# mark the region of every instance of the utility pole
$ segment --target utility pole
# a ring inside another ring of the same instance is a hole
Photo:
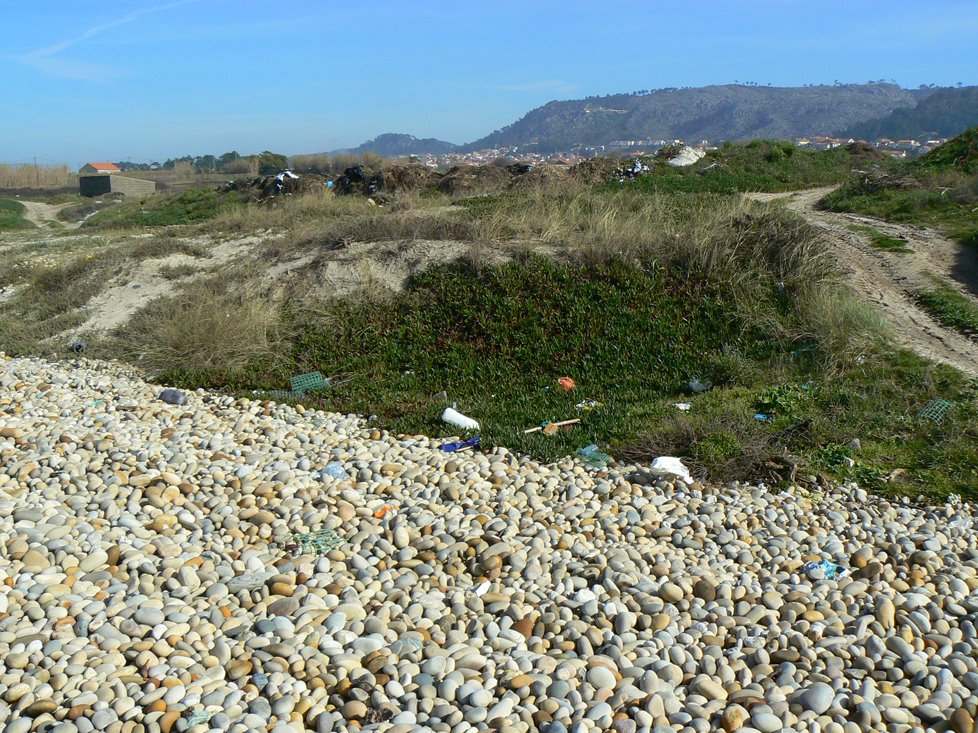
[[[40,189],[39,178],[39,170],[37,164],[37,160],[36,156],[33,157],[35,172],[35,179],[36,187]]]

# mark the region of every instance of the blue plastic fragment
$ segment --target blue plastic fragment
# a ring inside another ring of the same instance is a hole
[[[772,421],[774,418],[774,416],[762,413],[755,413],[753,417],[755,420],[762,421]]]
[[[444,444],[439,448],[446,452],[456,452],[470,448],[478,448],[481,443],[481,436],[475,436],[464,441],[457,441]]]
[[[345,470],[342,463],[338,461],[331,461],[321,472],[319,477],[329,476],[336,479],[344,479],[349,477]]]
[[[599,450],[597,444],[592,444],[582,448],[579,448],[576,452],[588,467],[596,469],[603,469],[611,458],[609,455]]]
[[[850,571],[838,564],[828,560],[822,560],[820,561],[812,561],[805,564],[802,569],[810,577],[814,579],[820,579],[831,580],[836,578],[845,576]]]

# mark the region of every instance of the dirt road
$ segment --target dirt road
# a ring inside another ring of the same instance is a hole
[[[973,376],[978,376],[978,345],[965,335],[943,326],[918,305],[914,294],[921,289],[933,287],[932,275],[938,277],[978,304],[978,261],[960,246],[937,232],[922,227],[892,223],[866,216],[819,211],[814,206],[832,188],[821,188],[786,194],[750,194],[751,199],[762,201],[783,199],[788,207],[797,212],[822,231],[837,252],[839,265],[849,273],[851,286],[867,300],[877,306],[891,325],[898,343],[925,357],[951,365]],[[906,253],[885,251],[874,248],[865,235],[852,230],[853,225],[871,227],[885,234],[904,240],[912,251]]]
[[[20,202],[26,209],[24,217],[39,227],[44,227],[50,222],[56,222],[67,228],[77,228],[78,224],[72,224],[59,221],[57,217],[58,212],[70,204],[53,205],[39,202],[25,201]]]

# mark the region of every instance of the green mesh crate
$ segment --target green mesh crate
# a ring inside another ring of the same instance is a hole
[[[330,387],[329,380],[325,378],[319,371],[297,375],[292,377],[291,382],[292,392],[297,396],[303,396],[309,392]]]
[[[918,414],[919,418],[926,419],[938,424],[942,423],[954,408],[956,403],[941,399],[934,399],[927,402]]]
[[[292,540],[301,547],[302,552],[314,552],[319,554],[324,553],[341,545],[346,541],[332,529],[325,529],[320,531],[303,534],[292,534]]]

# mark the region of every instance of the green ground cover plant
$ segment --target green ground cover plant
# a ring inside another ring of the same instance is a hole
[[[973,128],[917,159],[905,162],[891,162],[854,174],[840,187],[824,198],[820,204],[826,210],[865,214],[888,220],[929,226],[941,231],[954,240],[966,245],[978,245],[978,128]]]
[[[27,211],[24,206],[19,202],[9,199],[0,199],[0,231],[9,231],[32,228],[35,226],[23,216]]]
[[[772,192],[788,191],[842,183],[849,175],[853,167],[863,165],[881,156],[861,146],[840,147],[824,151],[812,151],[801,148],[789,141],[756,140],[745,144],[727,143],[691,166],[674,168],[657,159],[652,162],[651,173],[626,184],[645,191],[700,193],[733,193],[749,191]]]
[[[83,227],[89,229],[104,229],[118,227],[155,227],[192,224],[208,220],[231,208],[244,205],[235,193],[226,194],[213,189],[193,188],[175,196],[159,195],[133,201],[127,200],[99,210],[84,221]]]
[[[913,251],[907,244],[905,240],[895,237],[886,234],[873,227],[861,225],[852,225],[849,229],[865,236],[869,239],[871,245],[877,249],[884,251],[903,253],[909,253]]]
[[[942,323],[952,328],[971,333],[978,333],[978,310],[971,300],[952,288],[935,279],[933,287],[917,293],[918,301]]]

